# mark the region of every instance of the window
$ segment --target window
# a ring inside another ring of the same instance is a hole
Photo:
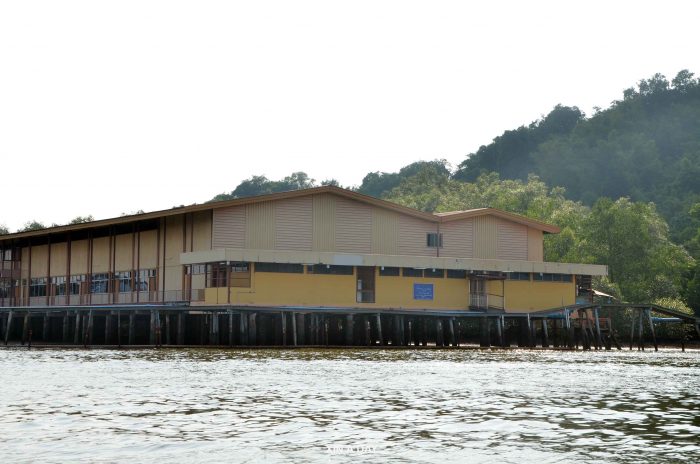
[[[227,287],[226,283],[226,279],[227,269],[226,263],[211,263],[207,264],[206,283],[206,288],[216,288]]]
[[[464,279],[466,278],[467,274],[466,270],[458,270],[448,269],[447,272],[447,278],[451,278]]]
[[[70,295],[81,295],[81,288],[86,280],[86,275],[71,275],[70,278],[70,282],[69,287]]]
[[[137,278],[136,286],[138,291],[155,291],[157,287],[156,284],[156,269],[140,269]]]
[[[570,274],[548,273],[533,273],[533,277],[535,281],[558,282],[572,282],[572,277]]]
[[[43,297],[47,295],[47,278],[30,278],[29,297]]]
[[[530,273],[520,272],[511,272],[507,274],[507,279],[510,280],[530,281]]]
[[[255,264],[255,272],[287,273],[303,273],[303,264],[281,263],[269,263],[259,262]]]
[[[206,272],[206,265],[204,264],[192,264],[194,265],[187,266],[187,274],[195,275],[199,275],[207,273]]]
[[[436,248],[442,247],[443,245],[443,234],[433,233],[428,233],[427,236],[427,247]]]
[[[400,268],[398,267],[388,267],[382,266],[379,271],[379,275],[382,276],[399,276],[400,274]]]
[[[424,270],[424,275],[425,277],[438,278],[444,278],[444,269],[428,268]]]
[[[249,263],[245,262],[233,262],[235,263],[231,263],[231,272],[234,273],[242,273],[249,272]]]
[[[90,288],[90,293],[108,293],[109,285],[109,274],[105,273],[100,273],[98,274],[93,274],[91,281]]]
[[[405,277],[423,277],[423,269],[407,268],[402,268],[402,275]]]
[[[307,266],[307,272],[311,274],[341,275],[353,275],[354,267],[352,266],[330,265],[320,264],[315,265],[311,265]]]
[[[115,273],[115,280],[117,284],[118,291],[121,293],[132,292],[132,279],[130,271],[124,271]]]
[[[66,283],[66,276],[57,276],[51,278],[51,284],[53,288],[53,295],[58,296],[62,296],[66,295],[67,288]]]

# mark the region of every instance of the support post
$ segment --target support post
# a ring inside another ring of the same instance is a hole
[[[354,319],[352,314],[346,314],[345,335],[345,345],[349,346],[354,345]]]
[[[121,347],[121,310],[117,308],[117,344],[120,349]]]
[[[377,334],[378,344],[383,347],[383,338],[382,331],[381,316],[380,314],[376,314],[376,320]]]
[[[629,350],[633,350],[633,346],[635,327],[635,311],[636,310],[632,309],[631,324],[630,323],[631,328],[630,337],[630,343]]]
[[[292,312],[291,316],[292,330],[292,340],[293,346],[297,346],[298,342],[297,335],[297,327],[296,314]]]
[[[282,346],[286,346],[287,342],[286,315],[285,311],[280,313],[281,319],[281,328]]]
[[[596,331],[596,337],[599,350],[600,349],[602,349],[602,339],[600,326],[599,313],[599,307],[596,307],[594,310],[595,325]]]
[[[181,310],[177,316],[177,328],[176,343],[181,346],[184,345],[185,325],[185,315]]]
[[[233,327],[233,312],[229,310],[228,313],[228,340],[229,346],[233,346],[233,336],[234,332]]]
[[[239,345],[244,346],[248,344],[248,315],[241,311],[239,319]]]
[[[365,343],[368,347],[372,345],[371,332],[371,327],[370,320],[369,316],[365,316],[363,319],[364,327],[364,333]]]
[[[219,314],[214,311],[211,315],[210,338],[210,344],[216,346],[220,344],[219,329]]]
[[[324,314],[323,321],[324,342],[327,347],[329,344],[329,321],[327,315],[325,315]]]
[[[64,343],[68,343],[69,337],[69,320],[68,313],[66,312],[63,317],[62,322],[62,342]]]
[[[13,316],[13,312],[11,309],[8,314],[4,337],[4,344],[7,345],[9,340],[9,336],[11,329],[11,325]]]
[[[150,321],[149,340],[149,344],[151,345],[155,345],[156,343],[156,325],[155,310],[151,310],[150,313]]]
[[[131,310],[129,314],[128,327],[128,342],[129,346],[134,344],[135,334],[135,311]]]
[[[531,323],[530,316],[531,315],[527,314],[526,323],[526,334],[527,332],[526,346],[531,347],[533,346],[532,327]]]
[[[87,331],[86,336],[84,341],[85,345],[91,345],[93,340],[94,315],[93,310],[90,310],[88,314]]]
[[[297,337],[296,343],[302,346],[308,344],[306,335],[305,314],[301,313],[295,314],[296,322],[296,339]]]
[[[450,318],[449,321],[449,328],[450,342],[451,346],[457,346],[455,337],[454,322],[454,318]]]
[[[75,313],[75,323],[74,340],[74,344],[79,344],[81,340],[81,316],[80,312],[76,310]]]
[[[548,325],[548,321],[546,317],[543,317],[541,321],[542,337],[542,347],[544,348],[548,348],[549,346]]]
[[[502,347],[504,346],[503,331],[503,322],[502,317],[504,316],[498,316],[496,319],[496,325],[497,341],[499,346]]]
[[[165,336],[166,334],[165,340],[166,338],[165,344],[167,345],[171,345],[171,316],[168,312],[165,317]]]
[[[658,351],[658,346],[655,334],[655,330],[653,320],[651,316],[651,309],[647,309],[646,311],[647,317],[649,324],[655,351]]]
[[[31,313],[27,312],[24,317],[23,322],[22,338],[21,343],[23,346],[27,341],[29,336],[30,324],[31,320],[30,319],[30,314]]]
[[[643,351],[645,350],[643,333],[644,335],[643,322],[643,318],[642,309],[639,309],[638,319],[639,321],[639,345],[638,350],[642,350]]]
[[[248,323],[248,343],[254,346],[258,344],[257,339],[257,313],[253,312],[249,314]]]
[[[440,347],[444,346],[444,333],[443,328],[442,319],[438,317],[436,321],[436,346]]]
[[[44,316],[43,320],[42,335],[42,342],[44,342],[48,341],[49,336],[50,322],[50,315],[49,311],[47,311]]]
[[[105,332],[104,337],[105,339],[104,344],[106,345],[110,344],[112,331],[112,318],[108,311],[105,316]]]
[[[490,336],[489,318],[486,316],[482,316],[480,319],[480,330],[481,334],[480,341],[480,347],[491,347]]]

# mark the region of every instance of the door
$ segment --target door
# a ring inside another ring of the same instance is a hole
[[[376,267],[361,266],[357,266],[357,303],[375,303],[375,283]]]
[[[470,278],[470,307],[477,309],[487,309],[487,298],[485,288],[485,280],[481,278]]]

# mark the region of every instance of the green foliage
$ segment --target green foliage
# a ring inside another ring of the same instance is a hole
[[[310,188],[317,186],[315,179],[310,178],[305,172],[299,171],[292,174],[279,181],[270,180],[263,175],[258,176],[254,176],[241,182],[233,191],[216,195],[211,201],[219,201],[266,194]],[[340,186],[339,182],[335,179],[328,179],[321,182],[323,186],[327,185]]]
[[[70,225],[86,223],[94,221],[94,217],[92,215],[88,215],[86,216],[78,216],[70,221]]]
[[[357,192],[376,197],[382,197],[395,188],[404,181],[411,178],[426,172],[430,172],[436,179],[449,178],[451,173],[446,160],[442,160],[424,161],[420,161],[412,163],[404,167],[397,173],[375,172],[371,172],[364,177],[362,183],[357,189]]]
[[[9,234],[9,231],[7,227],[3,225],[0,225],[0,235],[4,235]]]
[[[18,232],[25,232],[29,231],[45,229],[46,227],[44,224],[35,220],[31,220],[33,221],[27,221],[24,226],[17,231]]]

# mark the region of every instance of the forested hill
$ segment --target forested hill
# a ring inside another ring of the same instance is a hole
[[[485,172],[498,172],[502,178],[526,179],[529,174],[536,174],[549,185],[565,187],[568,198],[591,205],[600,197],[616,198],[626,196],[636,201],[652,201],[670,224],[674,239],[683,243],[695,233],[688,214],[691,206],[700,201],[700,81],[687,71],[681,71],[670,81],[658,74],[623,92],[622,99],[612,103],[610,107],[587,118],[575,107],[558,106],[542,120],[505,132],[490,144],[469,155],[460,165],[454,176],[458,180],[473,181]]]

